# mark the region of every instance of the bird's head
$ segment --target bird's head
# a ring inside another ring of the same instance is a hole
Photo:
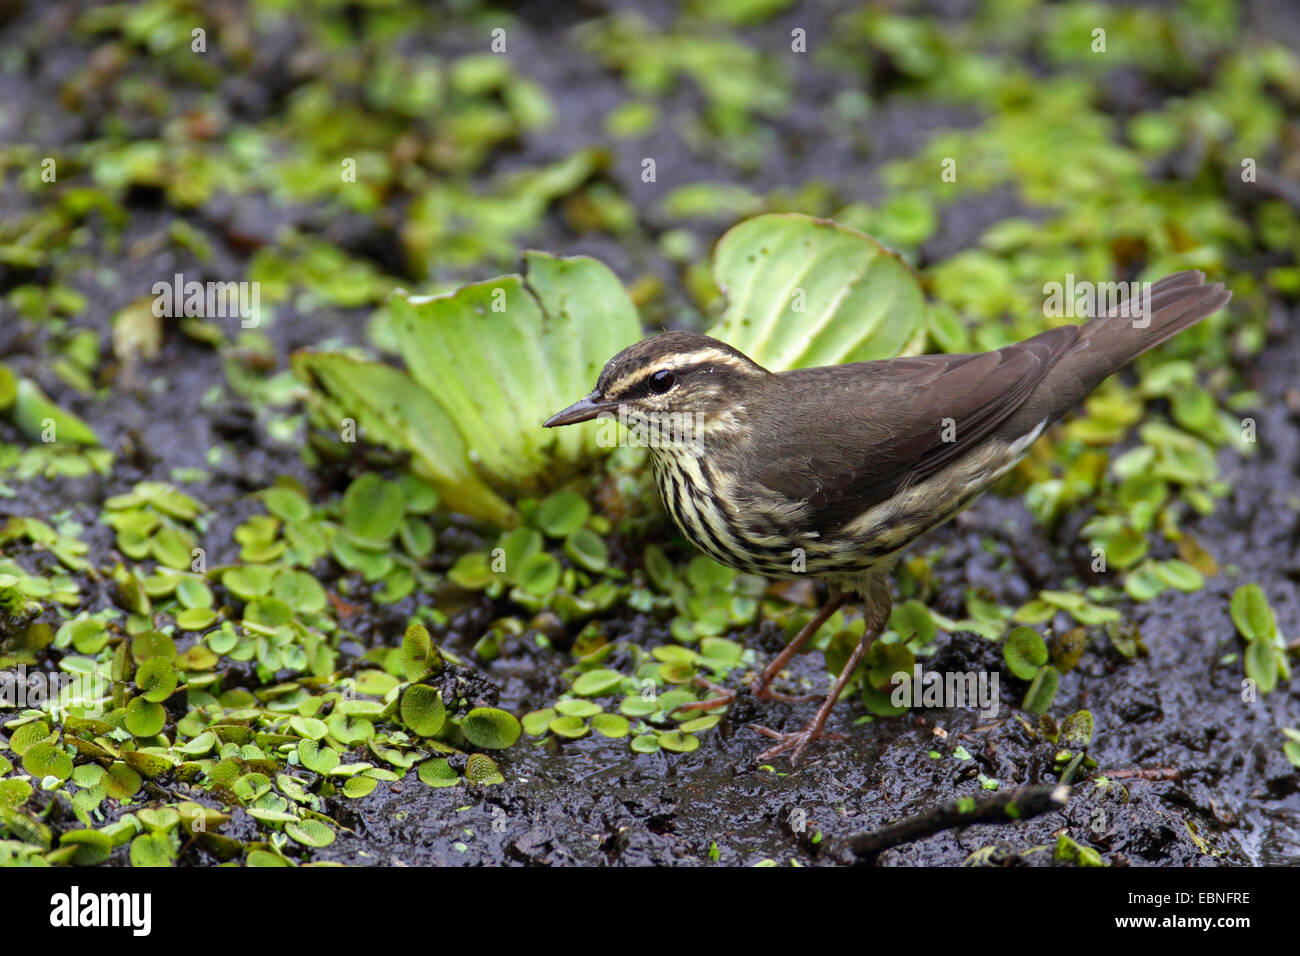
[[[624,422],[670,430],[675,434],[691,433],[696,439],[715,431],[729,431],[739,426],[746,414],[746,396],[775,377],[728,344],[701,334],[685,332],[668,332],[642,341],[615,355],[603,368],[593,392],[546,420],[545,427],[573,424],[609,414]]]

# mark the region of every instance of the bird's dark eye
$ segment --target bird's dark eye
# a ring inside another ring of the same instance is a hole
[[[669,391],[676,383],[676,378],[673,372],[666,370],[659,370],[650,376],[648,384],[650,391],[656,394],[663,394]]]

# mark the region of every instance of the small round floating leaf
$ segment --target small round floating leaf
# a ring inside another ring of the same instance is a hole
[[[183,607],[188,609],[197,608],[210,608],[213,603],[213,595],[207,584],[198,578],[188,577],[181,577],[176,584],[176,597]]]
[[[620,712],[630,717],[646,717],[655,713],[661,707],[656,699],[644,699],[638,695],[629,695],[623,699],[619,706]]]
[[[191,562],[191,553],[195,543],[191,536],[179,529],[171,527],[163,527],[158,530],[152,540],[152,553],[160,564],[176,570],[189,570]]]
[[[350,778],[345,782],[343,789],[344,795],[353,799],[358,799],[369,795],[378,785],[379,781],[372,777],[358,775]]]
[[[310,517],[311,511],[310,505],[304,497],[295,490],[284,487],[274,487],[267,490],[263,495],[263,499],[269,512],[287,522],[296,522],[305,520]]]
[[[554,709],[562,715],[585,718],[601,712],[604,707],[592,701],[580,699],[566,699],[555,702]]]
[[[27,780],[19,779],[5,779],[0,781],[0,809],[14,809],[26,802],[33,792],[33,788]]]
[[[367,542],[383,543],[388,541],[396,532],[405,512],[405,496],[400,486],[373,473],[365,473],[355,479],[344,493],[342,504],[344,527],[357,539]]]
[[[316,578],[309,574],[299,571],[289,571],[277,576],[272,588],[272,595],[277,598],[298,613],[306,614],[319,613],[325,609],[327,602],[326,593]]]
[[[461,731],[469,742],[475,746],[485,749],[499,750],[508,748],[516,742],[521,732],[520,723],[511,713],[495,708],[473,708],[461,722]]]
[[[401,542],[407,553],[416,558],[423,558],[432,553],[435,545],[434,532],[425,519],[408,517],[402,523],[400,529]]]
[[[405,472],[398,477],[398,483],[401,487],[404,494],[406,513],[412,515],[425,515],[431,513],[438,505],[438,493],[436,488],[409,472]]]
[[[216,622],[216,615],[212,609],[205,607],[187,608],[176,615],[176,624],[183,631],[191,632],[204,630]]]
[[[460,781],[460,777],[450,765],[446,758],[433,758],[420,764],[417,770],[418,779],[427,786],[438,788],[457,785]]]
[[[145,808],[137,812],[138,817],[143,825],[150,831],[169,832],[180,824],[180,813],[173,807],[162,807],[160,808]]]
[[[465,775],[467,782],[478,785],[494,785],[504,783],[505,781],[495,762],[485,754],[477,753],[470,755],[466,763]]]
[[[657,673],[666,683],[679,685],[688,683],[694,680],[696,676],[695,664],[682,661],[671,661],[661,665]]]
[[[148,630],[134,635],[131,640],[131,653],[134,660],[138,663],[142,664],[151,658],[160,657],[170,661],[176,657],[176,648],[173,639],[166,634],[155,630]]]
[[[678,733],[689,734],[696,733],[710,729],[718,724],[721,719],[721,715],[706,715],[683,722],[678,728]]]
[[[902,673],[911,676],[914,670],[915,658],[911,650],[903,643],[884,644],[878,641],[869,648],[867,655],[867,679],[870,686],[882,692],[888,693],[893,689],[895,674]]]
[[[743,646],[737,642],[724,638],[711,636],[702,639],[700,645],[700,653],[703,658],[702,663],[717,669],[726,669],[737,666],[741,663],[744,650]]]
[[[222,573],[221,583],[237,597],[246,601],[269,593],[273,582],[274,572],[269,568],[256,565],[248,565],[228,569]]]
[[[246,803],[251,803],[270,791],[271,781],[264,773],[251,772],[243,775],[236,780],[232,787],[233,792]]]
[[[526,559],[535,554],[542,552],[544,543],[542,535],[534,529],[519,527],[503,534],[497,543],[501,553],[499,557],[502,564],[500,570],[512,580],[518,580],[518,572]],[[494,554],[493,565],[497,566],[498,556]]]
[[[600,696],[612,693],[620,686],[623,680],[623,675],[616,670],[608,669],[597,669],[580,674],[573,684],[573,692],[581,696],[588,697]]]
[[[72,624],[71,631],[71,641],[75,649],[80,653],[88,655],[97,654],[106,644],[110,635],[103,621],[88,619],[83,619]]]
[[[310,847],[319,848],[327,846],[334,842],[335,834],[329,827],[320,821],[313,819],[307,819],[285,825],[285,833],[300,844]]]
[[[245,608],[244,615],[245,619],[251,623],[270,628],[275,628],[288,623],[294,619],[293,609],[284,601],[276,597],[264,596],[249,601]]]
[[[448,578],[459,587],[468,590],[482,590],[495,580],[496,576],[491,567],[487,554],[480,552],[468,552],[459,556],[448,572]]]
[[[441,661],[433,645],[427,630],[420,623],[412,623],[407,628],[403,638],[400,655],[403,673],[407,680],[414,682],[422,679],[435,669],[441,667]]]
[[[1149,543],[1146,537],[1133,529],[1126,526],[1113,534],[1109,535],[1097,542],[1104,552],[1109,565],[1122,570],[1131,567],[1145,555],[1149,549]]]
[[[1252,583],[1236,588],[1230,602],[1231,617],[1239,632],[1246,640],[1251,641],[1261,638],[1273,638],[1275,631],[1275,621],[1266,596],[1258,584]]]
[[[204,640],[209,648],[216,654],[223,655],[232,651],[239,642],[239,637],[228,622],[223,628],[205,636]]]
[[[142,785],[142,779],[139,773],[124,762],[118,762],[111,766],[102,781],[107,796],[118,801],[129,799],[137,793]]]
[[[334,738],[345,745],[352,745],[359,744],[375,735],[374,726],[370,720],[351,713],[346,713],[336,709],[327,720],[330,733]]]
[[[558,561],[547,552],[537,552],[524,559],[517,572],[516,578],[520,586],[526,591],[538,597],[547,597],[557,588],[563,570]]]
[[[625,717],[610,713],[602,713],[592,716],[591,721],[591,728],[604,736],[612,738],[619,738],[627,736],[630,731],[630,723]]]
[[[630,744],[631,748],[634,752],[646,754],[656,752],[660,750],[660,743],[657,735],[649,734],[642,734],[633,738]]]
[[[53,735],[48,724],[42,720],[35,720],[20,726],[11,733],[8,747],[19,757],[24,756],[31,747],[40,742],[52,742]]]
[[[903,642],[917,640],[919,644],[927,644],[936,636],[937,628],[929,609],[922,603],[914,599],[910,599],[895,607],[890,615],[889,626],[898,633]]]
[[[577,565],[593,573],[601,573],[607,569],[609,557],[607,547],[599,535],[587,528],[580,528],[567,537],[565,544],[565,552]]]
[[[249,852],[245,862],[247,867],[270,868],[286,868],[291,867],[291,863],[278,854],[267,850],[256,849]]]
[[[161,702],[171,696],[177,685],[177,674],[170,661],[163,656],[154,656],[142,663],[136,672],[135,683],[145,700],[153,702]]]
[[[548,729],[558,736],[573,739],[585,736],[588,732],[588,726],[585,718],[570,715],[558,717],[550,722]]]
[[[138,868],[163,868],[172,866],[172,851],[171,842],[165,833],[147,833],[136,836],[131,842],[129,854],[131,865]]]
[[[179,752],[188,756],[202,756],[210,752],[218,743],[216,736],[212,731],[205,730],[189,741],[174,748]]]
[[[166,723],[166,712],[161,703],[149,701],[141,697],[136,697],[131,700],[126,709],[125,727],[136,738],[151,738],[161,732]]]
[[[659,744],[663,749],[678,753],[689,753],[699,748],[700,742],[698,738],[692,734],[682,732],[679,730],[660,733],[658,737]]]
[[[1278,681],[1279,665],[1279,653],[1271,638],[1261,638],[1248,642],[1244,656],[1244,670],[1247,677],[1254,681],[1261,693],[1267,694],[1274,689]]]
[[[300,764],[305,768],[321,775],[327,774],[338,766],[340,762],[339,754],[331,748],[323,746],[313,740],[303,740],[298,745],[297,751]]]
[[[101,831],[86,829],[64,832],[59,839],[62,846],[76,846],[76,851],[71,861],[76,866],[90,866],[97,865],[107,860],[113,848],[111,838]]]
[[[1042,714],[1047,712],[1059,688],[1060,675],[1051,665],[1043,665],[1035,675],[1026,694],[1022,708],[1032,713]]]
[[[422,737],[432,737],[442,729],[446,718],[446,711],[439,691],[422,684],[412,684],[402,694],[400,712],[403,723],[413,732]]]
[[[67,780],[73,773],[73,763],[71,757],[61,749],[48,742],[41,742],[33,745],[25,753],[22,760],[24,770],[32,777],[38,780],[48,776],[54,777],[62,781]]]
[[[547,535],[554,538],[565,538],[582,526],[590,514],[590,506],[582,496],[572,491],[564,490],[553,494],[544,499],[538,507],[535,518],[536,525]]]
[[[317,718],[299,716],[295,715],[289,722],[290,728],[302,737],[314,740],[322,740],[328,732],[328,728],[325,722]]]
[[[546,732],[548,724],[556,717],[557,713],[554,708],[546,708],[526,713],[521,720],[521,725],[524,733],[530,736],[541,736]]]
[[[1015,676],[1023,680],[1032,680],[1038,674],[1039,670],[1048,661],[1048,652],[1046,644],[1041,635],[1031,627],[1017,627],[1010,632],[1005,640],[1003,655],[1008,667]]]
[[[658,708],[665,714],[671,714],[678,708],[686,703],[694,702],[697,698],[691,691],[678,688],[659,695],[657,699]]]

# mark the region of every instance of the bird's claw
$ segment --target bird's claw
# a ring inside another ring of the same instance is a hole
[[[672,712],[674,714],[685,711],[710,710],[720,707],[727,707],[734,703],[736,695],[734,691],[726,691],[716,697],[704,700],[689,702],[674,708]]]
[[[762,686],[761,681],[757,681],[749,688],[757,699],[775,701],[789,704],[804,703],[819,699],[819,695],[814,694],[802,695],[793,695],[773,690],[770,685]]]
[[[705,700],[689,702],[673,709],[674,714],[683,711],[710,710],[718,707],[729,706],[735,701],[737,695],[735,691],[724,687],[702,677],[697,677],[695,682],[714,692],[717,696]]]
[[[795,733],[783,733],[764,726],[753,727],[758,733],[777,741],[775,745],[760,753],[756,759],[760,761],[769,760],[788,750],[792,750],[790,758],[792,765],[797,765],[807,747],[817,740],[847,740],[846,735],[828,732],[811,725]]]

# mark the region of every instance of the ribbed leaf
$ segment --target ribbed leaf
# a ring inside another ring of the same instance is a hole
[[[446,412],[429,393],[415,385],[407,374],[395,368],[340,353],[303,352],[294,353],[292,366],[298,377],[317,386],[323,416],[341,427],[341,418],[354,416],[366,441],[411,453],[413,471],[437,487],[451,509],[497,524],[508,524],[513,518],[513,510],[471,467],[466,444]]]
[[[591,386],[608,358],[641,337],[636,311],[615,275],[599,261],[585,257],[563,259],[536,252],[525,254],[526,276],[510,275],[467,286],[448,296],[421,298],[396,296],[390,303],[393,333],[414,379],[427,390],[455,424],[472,456],[492,482],[511,489],[536,492],[555,467],[576,464],[593,454],[598,424],[544,431],[539,424]]]
[[[608,358],[641,337],[636,309],[610,269],[587,257],[563,259],[536,252],[525,254],[526,276],[509,275],[467,286],[450,295],[433,297],[394,295],[387,304],[391,329],[410,374],[341,354],[298,353],[294,358],[295,372],[318,387],[325,418],[355,415],[367,440],[412,453],[415,471],[437,487],[449,508],[504,526],[516,518],[505,497],[537,491],[596,452],[597,423],[547,431],[540,424],[591,386]]]
[[[716,247],[713,266],[715,280],[728,301],[723,317],[708,333],[738,348],[760,364],[773,371],[891,357],[918,352],[924,340],[926,312],[923,294],[909,266],[870,237],[842,225],[797,214],[769,214],[748,219],[726,232]]]

